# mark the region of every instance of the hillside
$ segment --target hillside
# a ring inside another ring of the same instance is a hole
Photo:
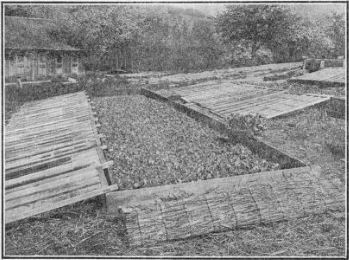
[[[325,15],[329,15],[333,12],[341,13],[345,13],[345,4],[332,4],[334,3],[327,4],[311,3],[297,4],[291,3],[287,4],[293,11],[304,18],[314,17],[312,18],[319,18]],[[182,4],[172,5],[185,9],[191,9],[199,11],[204,14],[208,16],[215,16],[220,13],[224,11],[226,4],[216,3],[206,3],[204,4]],[[285,5],[285,3],[282,4]]]

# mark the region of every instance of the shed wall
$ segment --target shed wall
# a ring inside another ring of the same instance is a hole
[[[40,51],[24,52],[10,52],[6,51],[5,56],[5,81],[10,82],[15,81],[18,76],[23,80],[29,81],[36,80],[40,80],[61,75],[66,75],[77,74],[81,73],[81,66],[79,57],[73,53],[73,54],[66,52],[44,52]]]

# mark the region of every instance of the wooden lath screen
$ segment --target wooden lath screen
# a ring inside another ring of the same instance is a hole
[[[298,77],[293,78],[289,81],[294,81],[304,83],[320,82],[329,83],[339,83],[344,85],[345,83],[345,68],[343,67],[328,67],[330,68],[325,68],[318,71],[312,73],[308,73]]]
[[[109,184],[105,174],[111,163],[105,160],[99,135],[96,127],[94,114],[89,103],[88,98],[84,92],[79,92],[24,104],[18,113],[14,114],[6,128],[5,139],[5,222],[8,223],[102,194],[118,187]]]
[[[197,104],[208,109],[212,112],[222,117],[226,118],[232,114],[241,114],[258,113],[267,118],[272,118],[300,110],[329,100],[329,96],[319,95],[313,95],[309,94],[305,95],[300,95],[290,94],[286,91],[274,90],[247,84],[243,84],[239,85],[229,82],[221,84],[217,82],[216,84],[197,84],[192,86],[184,87],[173,90],[174,93],[181,96],[188,104],[193,103]]]
[[[338,178],[330,178],[321,173],[321,169],[314,167],[301,167],[291,169],[258,173],[206,180],[196,182],[146,188],[136,191],[123,191],[118,194],[119,204],[111,205],[124,213],[128,238],[131,245],[136,246],[153,245],[161,241],[186,238],[210,233],[227,231],[237,228],[271,223],[299,218],[309,214],[321,214],[328,211],[343,211],[345,200],[345,187]]]

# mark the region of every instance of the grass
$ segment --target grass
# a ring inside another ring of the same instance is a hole
[[[327,107],[319,107],[307,109],[294,115],[269,121],[267,126],[268,130],[263,133],[263,138],[267,140],[276,146],[281,146],[292,156],[300,159],[309,164],[317,164],[327,173],[335,174],[344,181],[345,165],[341,160],[345,155],[345,120],[327,116]]]
[[[91,199],[65,207],[14,223],[6,227],[5,234],[5,255],[94,255],[133,256],[137,255],[148,256],[271,256],[279,257],[284,256],[344,256],[346,252],[345,223],[345,212],[330,212],[320,215],[309,215],[302,218],[289,221],[238,229],[222,233],[213,233],[189,239],[160,243],[155,246],[147,247],[129,247],[124,224],[122,219],[107,217],[98,199]],[[261,136],[277,147],[282,147],[291,155],[308,163],[321,165],[324,174],[335,175],[344,180],[345,168],[344,162],[340,160],[344,153],[345,124],[344,120],[329,117],[326,113],[326,108],[311,108],[293,115],[269,121],[267,129]],[[289,87],[295,93],[315,93],[343,95],[344,89],[320,89],[315,86],[308,87],[297,84]],[[132,107],[132,101],[128,104],[125,98],[105,98],[110,100],[104,104],[98,104],[98,108],[108,109],[112,101],[119,101],[118,107],[125,106],[124,112],[127,116],[127,109],[137,110],[141,107]],[[157,114],[166,113],[167,107],[160,105],[151,118],[143,117],[142,112],[138,112],[139,120],[149,120],[147,127],[151,129]],[[104,118],[106,111],[102,111],[100,115],[106,131],[111,135],[115,122],[107,127],[108,119]],[[122,119],[124,115],[118,114],[114,118]],[[148,102],[143,100],[142,107],[146,107]],[[125,133],[130,139],[130,131]],[[179,131],[174,127],[173,132]],[[201,130],[207,132],[211,130]],[[138,140],[136,134],[134,138]]]
[[[47,213],[37,217],[20,221],[6,230],[5,250],[7,255],[94,255],[133,256],[137,255],[154,256],[202,256],[206,255],[217,256],[311,256],[333,256],[344,255],[345,241],[345,220],[344,213],[331,212],[320,215],[306,216],[302,218],[289,221],[238,229],[222,233],[214,233],[183,240],[165,242],[149,247],[129,247],[124,224],[121,219],[109,219],[102,211],[98,200],[90,200]]]

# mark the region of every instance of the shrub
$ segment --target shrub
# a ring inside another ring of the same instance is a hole
[[[89,95],[94,96],[109,96],[116,95],[122,91],[130,90],[132,87],[127,80],[127,79],[116,76],[118,75],[112,76],[106,76],[105,74],[96,72],[91,72],[84,76],[78,79],[78,84],[82,90],[86,90]]]
[[[233,131],[245,131],[249,133],[250,134],[259,135],[263,131],[266,129],[265,122],[261,115],[257,114],[249,114],[245,115],[233,114],[228,118],[228,123],[230,127]]]

